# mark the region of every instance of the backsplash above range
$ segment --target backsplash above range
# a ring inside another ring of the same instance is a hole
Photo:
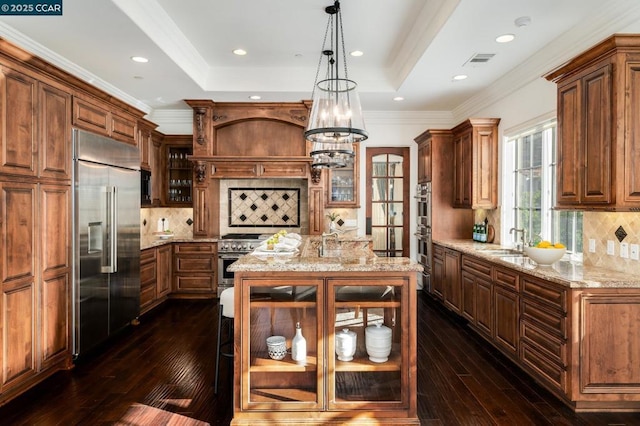
[[[308,232],[308,221],[307,184],[305,180],[299,179],[222,179],[220,183],[220,209],[221,213],[220,222],[220,235],[231,233],[273,233],[275,228],[287,230],[304,234]]]

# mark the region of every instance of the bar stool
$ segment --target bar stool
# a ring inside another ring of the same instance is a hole
[[[220,295],[219,300],[219,310],[217,336],[216,363],[214,393],[218,394],[218,388],[220,361],[221,356],[231,360],[233,359],[234,319],[234,287],[225,289]],[[226,339],[222,342],[222,328],[225,327],[227,334]]]

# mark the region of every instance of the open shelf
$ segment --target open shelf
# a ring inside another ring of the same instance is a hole
[[[289,354],[282,360],[273,360],[265,353],[261,353],[251,357],[250,372],[266,372],[270,373],[281,372],[300,372],[317,371],[317,358],[314,356],[307,356],[307,361],[304,365],[292,360]]]
[[[318,396],[315,390],[284,388],[256,388],[250,390],[250,394],[249,399],[253,404],[263,402],[263,403],[300,402],[316,402]],[[258,408],[254,406],[253,408]]]
[[[335,368],[336,372],[365,372],[370,371],[374,372],[387,371],[400,371],[401,365],[401,356],[397,349],[391,353],[387,362],[381,363],[377,363],[369,360],[368,355],[355,357],[352,361],[341,361],[336,358],[336,366]]]

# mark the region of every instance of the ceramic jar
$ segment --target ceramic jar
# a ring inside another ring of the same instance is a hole
[[[351,361],[356,351],[357,336],[356,333],[345,328],[341,331],[335,334],[335,348],[336,354],[339,360],[344,361]]]
[[[381,324],[383,323],[377,323],[376,325],[368,326],[365,330],[365,345],[369,358],[372,362],[381,363],[386,362],[391,351],[392,339],[392,330],[388,327]]]
[[[287,352],[286,347],[286,340],[284,336],[271,336],[266,339],[268,353],[271,358],[275,360],[281,360],[285,358]]]

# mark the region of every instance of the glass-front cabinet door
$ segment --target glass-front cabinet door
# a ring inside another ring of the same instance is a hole
[[[193,174],[191,162],[188,158],[192,151],[192,147],[185,147],[167,146],[167,168],[166,179],[167,191],[165,195],[167,205],[192,205],[192,178]]]
[[[327,350],[328,370],[336,373],[328,376],[328,410],[380,410],[407,409],[410,397],[407,393],[409,355],[409,316],[407,308],[408,296],[404,290],[409,288],[407,280],[402,278],[378,279],[337,279],[328,279],[327,286],[328,309],[327,314]]]
[[[240,404],[243,410],[264,411],[278,410],[291,411],[320,410],[324,408],[323,358],[324,354],[322,343],[323,315],[323,279],[243,279],[241,289],[241,298],[243,305],[241,323],[235,326],[241,326],[242,342],[249,342],[242,345],[241,362],[243,369],[243,377],[240,384],[242,390]],[[296,333],[297,324],[306,343],[306,358],[297,361],[292,358],[292,342]],[[285,341],[283,345],[278,345],[277,340]]]
[[[355,208],[360,207],[358,190],[359,182],[358,162],[359,160],[359,144],[353,144],[354,150],[354,155],[347,162],[344,168],[326,169],[326,181],[327,193],[325,207],[346,207]]]

